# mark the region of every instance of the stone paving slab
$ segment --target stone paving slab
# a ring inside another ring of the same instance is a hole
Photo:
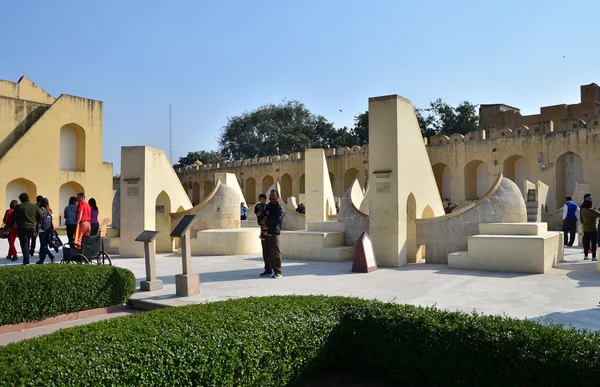
[[[192,257],[193,272],[200,273],[201,294],[190,297],[179,297],[175,295],[175,275],[182,272],[181,258],[175,254],[157,254],[157,277],[164,281],[164,289],[151,292],[138,292],[132,297],[173,306],[184,305],[252,296],[315,294],[350,296],[417,305],[435,305],[439,308],[469,312],[474,310],[487,314],[504,314],[518,318],[540,319],[549,318],[556,323],[600,331],[600,274],[596,270],[596,262],[584,261],[581,247],[565,248],[565,262],[545,274],[536,275],[448,269],[447,265],[427,264],[413,264],[400,268],[383,268],[371,273],[351,273],[352,262],[324,262],[289,260],[284,259],[283,279],[259,278],[263,267],[262,258],[257,256]],[[144,259],[113,257],[113,264],[132,270],[138,282],[145,279]],[[0,266],[11,264],[0,262]],[[0,252],[3,247],[1,239]]]

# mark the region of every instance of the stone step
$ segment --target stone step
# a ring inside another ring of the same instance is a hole
[[[311,260],[321,260],[322,250],[327,248],[340,247],[344,245],[344,232],[329,232],[307,231],[283,231],[279,237],[281,251],[284,258]]]
[[[528,208],[532,207],[530,208],[538,208],[538,202],[536,201],[529,201],[527,202],[526,203],[526,207]]]
[[[345,224],[342,222],[322,221],[324,222],[307,222],[307,231],[330,232],[345,232]]]
[[[479,233],[483,235],[541,235],[548,232],[547,223],[543,222],[538,223],[481,223],[479,226]]]
[[[354,259],[355,248],[350,246],[341,246],[335,247],[325,248],[321,249],[321,260],[326,261],[350,261]]]

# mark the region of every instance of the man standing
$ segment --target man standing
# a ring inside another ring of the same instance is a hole
[[[81,246],[81,242],[83,237],[85,236],[89,237],[91,230],[90,224],[91,218],[91,208],[89,204],[85,201],[85,194],[80,192],[77,196],[77,201],[78,203],[76,213],[76,219],[78,231],[77,233],[77,237],[75,241],[75,245]]]
[[[17,205],[14,210],[7,225],[10,229],[15,222],[17,226],[17,232],[23,256],[23,265],[29,265],[30,251],[30,245],[31,239],[35,239],[36,235],[36,228],[38,223],[42,221],[42,212],[38,206],[30,202],[29,197],[27,193],[22,193],[19,197],[21,204]]]
[[[32,256],[35,254],[36,240],[37,236],[35,236],[31,238],[30,256]],[[43,196],[39,195],[36,198],[36,206],[41,209],[41,202],[43,198]]]
[[[451,214],[458,206],[458,205],[449,201],[448,200],[447,207],[445,207],[445,214]]]
[[[572,197],[567,196],[565,205],[563,207],[563,211],[562,215],[563,223],[562,231],[564,232],[564,246],[573,246],[574,241],[577,227],[577,221],[580,216],[580,211],[579,207],[572,201]]]
[[[278,279],[282,277],[282,262],[279,241],[279,237],[283,220],[285,213],[283,208],[279,203],[279,194],[276,190],[272,190],[269,196],[270,202],[267,206],[267,221],[268,233],[265,237],[265,242],[266,254],[271,268],[273,272],[272,278]]]

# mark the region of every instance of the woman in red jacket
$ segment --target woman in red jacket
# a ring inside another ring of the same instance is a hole
[[[17,235],[17,226],[16,221],[9,231],[8,241],[9,243],[9,249],[8,254],[6,258],[16,262],[17,259],[17,251],[15,247],[15,242]],[[3,220],[4,223],[7,224],[14,210],[18,203],[16,200],[10,201],[10,207],[5,213]]]

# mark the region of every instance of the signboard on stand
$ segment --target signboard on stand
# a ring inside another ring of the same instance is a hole
[[[377,270],[377,264],[372,241],[371,237],[366,233],[368,232],[364,232],[358,240],[355,249],[355,254],[352,268],[352,272],[365,273],[371,272]]]

